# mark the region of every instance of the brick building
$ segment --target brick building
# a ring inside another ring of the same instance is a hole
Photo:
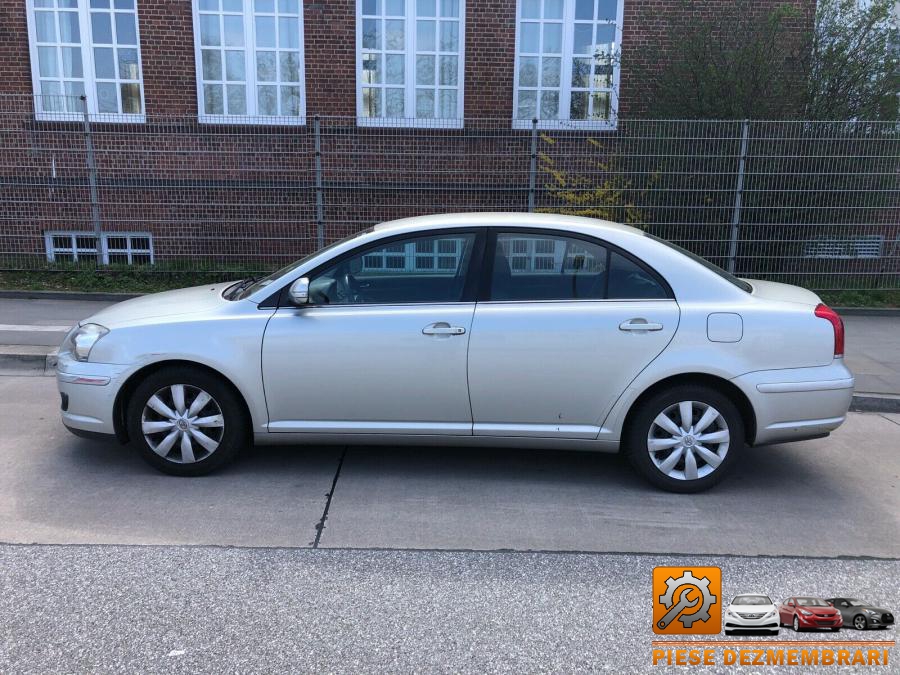
[[[101,257],[106,261],[143,261],[148,257],[211,255],[258,259],[293,255],[315,245],[316,226],[328,240],[376,219],[439,209],[523,207],[532,117],[542,129],[615,133],[622,120],[641,117],[641,77],[667,41],[667,21],[677,12],[704,17],[729,3],[722,0],[204,0],[5,0],[0,5],[0,96],[3,143],[2,253],[18,252],[60,259]],[[324,116],[322,160],[327,203],[317,211],[314,140],[311,130],[313,116]],[[798,31],[810,26],[815,0],[789,0],[799,8]],[[83,104],[92,129],[90,163],[83,134]],[[401,185],[405,193],[346,188],[375,185]],[[759,0],[754,11],[768,12],[785,0]],[[446,188],[449,173],[455,188],[478,185],[478,192]],[[102,242],[90,237],[93,230],[104,230]],[[94,193],[88,163],[94,164]]]

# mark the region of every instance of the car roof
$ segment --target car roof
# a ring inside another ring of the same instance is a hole
[[[410,217],[381,223],[374,226],[371,231],[379,233],[393,230],[404,231],[408,229],[428,227],[453,227],[470,226],[493,227],[541,227],[557,229],[586,228],[602,231],[614,230],[620,232],[643,236],[643,232],[638,228],[609,221],[581,216],[547,213],[509,212],[467,212],[462,213],[436,214]]]

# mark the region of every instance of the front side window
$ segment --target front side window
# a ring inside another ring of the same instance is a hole
[[[412,126],[461,125],[463,114],[463,74],[464,0],[357,0],[357,107],[360,124],[407,124]]]
[[[469,263],[476,237],[474,233],[454,233],[435,236],[416,237],[367,248],[364,252],[345,258],[312,277],[310,283],[310,299],[313,304],[379,304],[460,302],[463,298]]]
[[[622,0],[518,0],[517,5],[515,93],[515,110],[516,126],[530,126],[533,119],[538,119],[541,127],[568,126],[598,128],[615,126],[615,108],[618,84],[618,68],[621,27]]]
[[[198,102],[201,121],[221,122],[298,123],[305,115],[302,0],[195,0],[195,48],[197,59]]]
[[[134,121],[144,114],[144,108],[137,9],[135,0],[27,0],[33,81],[38,116],[66,114],[82,114],[86,111],[90,114],[110,114],[127,115],[123,121]]]

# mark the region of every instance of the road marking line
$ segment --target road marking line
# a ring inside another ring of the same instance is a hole
[[[72,327],[72,325],[60,326],[62,325],[26,325],[0,324],[0,331],[21,332],[68,332]]]

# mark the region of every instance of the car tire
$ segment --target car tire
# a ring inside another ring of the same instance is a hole
[[[792,622],[792,626],[794,631],[796,632],[800,632],[803,630],[802,629],[799,623],[798,617],[795,615]]]
[[[631,465],[650,483],[667,491],[679,493],[693,493],[709,489],[723,479],[733,467],[745,444],[744,424],[736,405],[723,393],[711,387],[700,385],[679,385],[654,394],[640,403],[630,417],[624,437],[624,451]],[[700,442],[702,436],[716,437],[719,442]],[[698,433],[694,431],[694,425],[702,422],[705,427]],[[716,465],[705,460],[711,455],[715,456]],[[685,416],[691,418],[690,424],[684,420]],[[692,472],[696,478],[688,478]],[[709,422],[705,416],[713,417]]]
[[[167,474],[179,476],[198,476],[207,474],[232,461],[247,443],[249,432],[248,421],[243,403],[231,385],[219,377],[200,369],[187,366],[164,367],[151,374],[136,387],[129,400],[126,415],[129,436],[144,460],[155,468]]]
[[[863,615],[856,615],[853,620],[853,625],[855,629],[860,630],[864,630],[868,627],[868,623],[866,619]]]

